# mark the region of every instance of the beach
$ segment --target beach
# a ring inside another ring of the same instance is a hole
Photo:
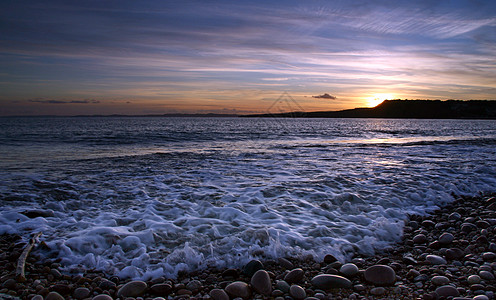
[[[217,299],[367,299],[494,299],[496,262],[496,198],[494,193],[472,197],[463,197],[426,216],[413,215],[405,222],[404,235],[401,241],[372,256],[355,255],[350,261],[340,261],[331,255],[326,255],[323,261],[317,261],[312,258],[283,258],[276,260],[252,260],[242,268],[208,269],[190,273],[182,273],[176,278],[159,277],[149,281],[124,280],[98,272],[88,271],[81,275],[66,275],[57,268],[61,265],[56,261],[40,261],[38,257],[30,256],[27,261],[25,282],[19,282],[14,275],[16,261],[25,245],[17,235],[2,235],[1,274],[2,288],[0,292],[5,299],[10,299],[6,295],[23,299]]]

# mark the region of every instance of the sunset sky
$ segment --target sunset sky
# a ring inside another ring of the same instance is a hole
[[[231,113],[266,112],[282,94],[291,96],[299,108],[309,111],[335,110],[376,105],[383,98],[434,99],[496,99],[496,0],[450,1],[371,1],[101,1],[39,1],[1,0],[0,5],[0,115],[75,114],[155,114],[181,112],[192,113],[224,112]]]

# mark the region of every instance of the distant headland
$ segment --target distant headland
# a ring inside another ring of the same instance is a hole
[[[273,114],[269,113],[265,114],[245,115],[239,117],[269,117],[292,118],[373,118],[438,119],[496,119],[496,100],[447,100],[443,101],[439,100],[386,100],[374,108],[359,108],[336,111],[298,112],[279,113]]]

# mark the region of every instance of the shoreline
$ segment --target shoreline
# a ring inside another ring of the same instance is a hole
[[[92,299],[96,300],[123,299],[231,299],[239,297],[247,299],[413,299],[494,299],[496,291],[496,193],[470,197],[461,197],[426,216],[412,215],[405,223],[403,240],[373,256],[356,256],[348,263],[336,261],[330,254],[321,262],[316,262],[311,257],[303,260],[291,258],[274,261],[252,261],[242,269],[208,269],[179,275],[177,279],[160,278],[145,282],[119,279],[115,276],[107,276],[101,272],[87,271],[84,276],[64,275],[57,269],[61,266],[56,262],[40,262],[32,255],[28,256],[26,267],[26,282],[20,282],[15,279],[15,266],[25,244],[20,242],[20,237],[13,235],[0,235],[0,299]]]

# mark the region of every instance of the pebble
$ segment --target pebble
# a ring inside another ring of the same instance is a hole
[[[490,300],[488,299],[490,298],[485,295],[478,295],[474,297],[473,300]]]
[[[496,259],[496,254],[492,252],[486,252],[482,254],[482,258],[486,261],[492,261]]]
[[[451,281],[445,276],[434,276],[431,280],[431,281],[433,284],[439,286],[446,285]]]
[[[285,268],[289,270],[294,269],[294,264],[292,263],[288,260],[284,258],[279,258],[278,261],[279,265],[280,265]]]
[[[445,245],[449,244],[453,242],[454,238],[453,234],[444,232],[438,239],[438,240],[441,244]]]
[[[130,297],[137,297],[142,295],[147,288],[147,284],[145,282],[141,281],[130,281],[122,286],[118,291],[117,294],[118,297],[125,297],[123,298]]]
[[[249,298],[251,294],[251,291],[249,287],[246,283],[240,281],[236,281],[226,286],[225,290],[230,296],[234,298],[239,297],[245,299]]]
[[[441,297],[448,297],[452,296],[453,297],[457,297],[461,294],[460,293],[457,288],[454,287],[449,285],[443,285],[445,286],[438,287],[435,292]]]
[[[495,278],[494,274],[488,271],[483,271],[485,270],[481,271],[480,270],[479,275],[480,277],[485,280],[494,280]]]
[[[385,265],[375,265],[366,269],[364,273],[365,280],[377,286],[386,286],[393,285],[396,281],[396,274],[394,270],[390,267]]]
[[[88,297],[91,293],[89,289],[84,287],[79,287],[74,290],[73,297],[77,299],[83,299]]]
[[[160,284],[155,284],[151,286],[150,290],[152,294],[159,295],[163,295],[161,296],[167,295],[172,291],[173,287],[169,284],[159,283]]]
[[[324,263],[329,264],[337,261],[337,260],[333,255],[329,254],[328,254],[326,255],[325,255],[324,259]]]
[[[246,276],[251,277],[255,272],[264,268],[264,267],[263,263],[258,260],[252,260],[246,264],[243,269],[243,272]]]
[[[292,285],[290,288],[289,295],[295,299],[303,299],[306,297],[306,293],[304,289],[301,286],[297,285]]]
[[[277,282],[276,280],[276,289],[280,290],[285,293],[288,293],[290,288],[290,286],[286,281],[282,280],[278,280]]]
[[[100,294],[92,298],[92,300],[112,300],[114,299],[110,296],[106,294]]]
[[[447,263],[447,261],[445,259],[440,256],[431,254],[426,256],[425,260],[431,264],[436,265],[442,265]]]
[[[53,291],[49,293],[45,298],[45,300],[64,300],[65,298],[63,296],[56,292]]]
[[[224,290],[220,289],[212,289],[209,293],[210,297],[215,300],[229,300],[229,296],[228,295]]]
[[[263,295],[269,296],[272,292],[272,283],[269,274],[264,270],[258,270],[252,277],[250,283],[254,290]]]
[[[473,284],[477,284],[481,282],[481,277],[477,275],[472,275],[467,278],[467,282],[471,285]]]
[[[320,289],[327,290],[329,290],[335,288],[351,288],[352,284],[351,281],[344,277],[337,275],[322,274],[314,277],[311,281],[312,285]]]
[[[424,234],[416,234],[418,235],[414,236],[413,241],[416,244],[424,244],[428,242],[428,239],[426,235]]]
[[[339,271],[345,276],[348,277],[352,277],[358,274],[359,273],[359,269],[358,268],[355,264],[351,263],[347,263],[342,266]]]
[[[291,270],[284,278],[285,281],[290,284],[293,283],[297,283],[301,281],[303,279],[304,275],[304,271],[300,268],[296,268],[296,269]]]
[[[386,292],[385,288],[381,287],[375,287],[370,290],[370,293],[375,296],[380,296],[385,294]]]
[[[192,280],[186,284],[186,289],[187,289],[193,292],[200,290],[203,287],[201,282],[197,280]]]

